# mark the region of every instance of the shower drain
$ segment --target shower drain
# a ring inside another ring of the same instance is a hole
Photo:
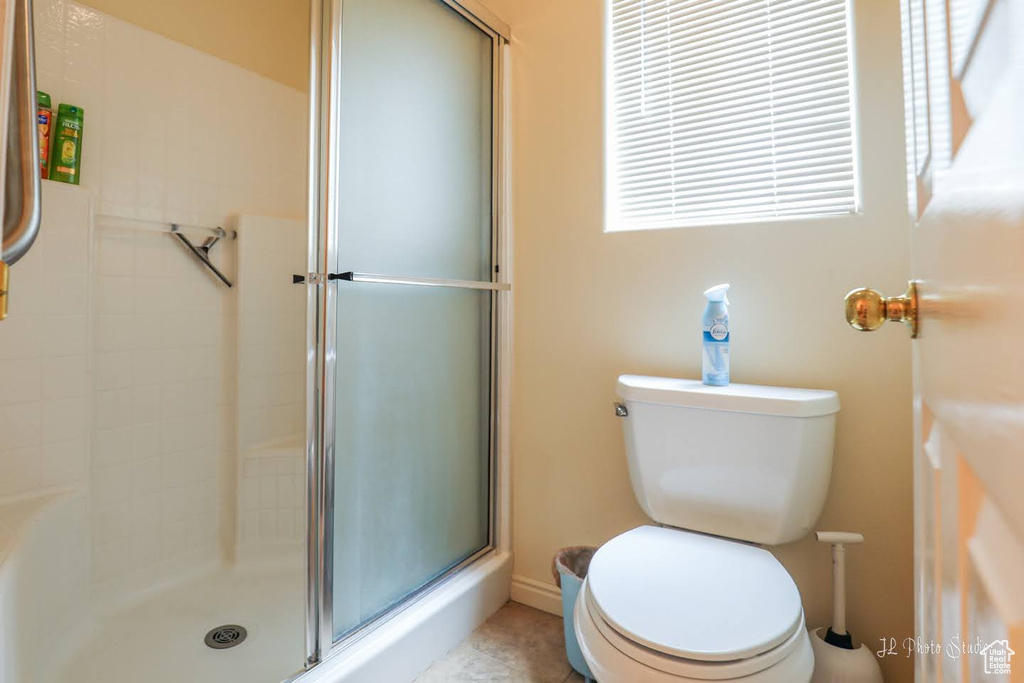
[[[245,639],[247,635],[247,631],[244,627],[237,625],[223,625],[210,630],[205,636],[204,641],[207,646],[214,649],[227,649],[241,644]]]

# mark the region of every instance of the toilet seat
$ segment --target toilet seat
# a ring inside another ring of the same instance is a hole
[[[758,546],[682,530],[644,525],[615,537],[599,549],[589,565],[588,576],[593,603],[603,620],[631,640],[650,649],[677,657],[702,661],[730,661],[750,658],[779,646],[790,637],[803,617],[799,591],[788,573],[771,553]]]
[[[624,533],[606,544],[595,555],[577,601],[575,614],[577,634],[588,660],[597,655],[597,666],[620,671],[604,671],[607,680],[639,681],[730,680],[734,679],[794,682],[809,679],[813,663],[798,590],[789,574],[767,550],[748,544],[676,529],[646,526]]]
[[[586,591],[587,586],[585,581],[573,612],[574,630],[583,655],[595,678],[602,683],[679,683],[701,681],[718,681],[741,680],[745,683],[808,683],[813,673],[814,661],[810,640],[801,620],[800,626],[787,641],[774,650],[751,659],[732,662],[711,662],[680,659],[650,650],[629,640],[607,625],[602,629],[599,616],[595,616],[587,606]]]

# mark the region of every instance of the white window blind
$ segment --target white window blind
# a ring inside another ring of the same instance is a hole
[[[858,210],[851,79],[851,56],[847,0],[609,0],[606,230],[623,230],[741,222],[848,213]]]

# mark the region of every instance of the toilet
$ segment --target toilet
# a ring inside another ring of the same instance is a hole
[[[631,484],[640,506],[656,525],[644,525],[613,538],[596,552],[574,608],[574,627],[582,653],[599,683],[647,683],[738,680],[748,683],[805,683],[811,679],[814,661],[798,589],[790,575],[765,547],[801,539],[814,527],[825,501],[831,470],[838,396],[831,391],[734,384],[724,387],[708,387],[699,381],[626,375],[617,384]]]

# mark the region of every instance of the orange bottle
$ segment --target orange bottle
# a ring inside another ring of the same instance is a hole
[[[50,95],[41,91],[37,91],[37,126],[38,130],[41,178],[48,179],[49,162],[49,152],[53,115]]]

